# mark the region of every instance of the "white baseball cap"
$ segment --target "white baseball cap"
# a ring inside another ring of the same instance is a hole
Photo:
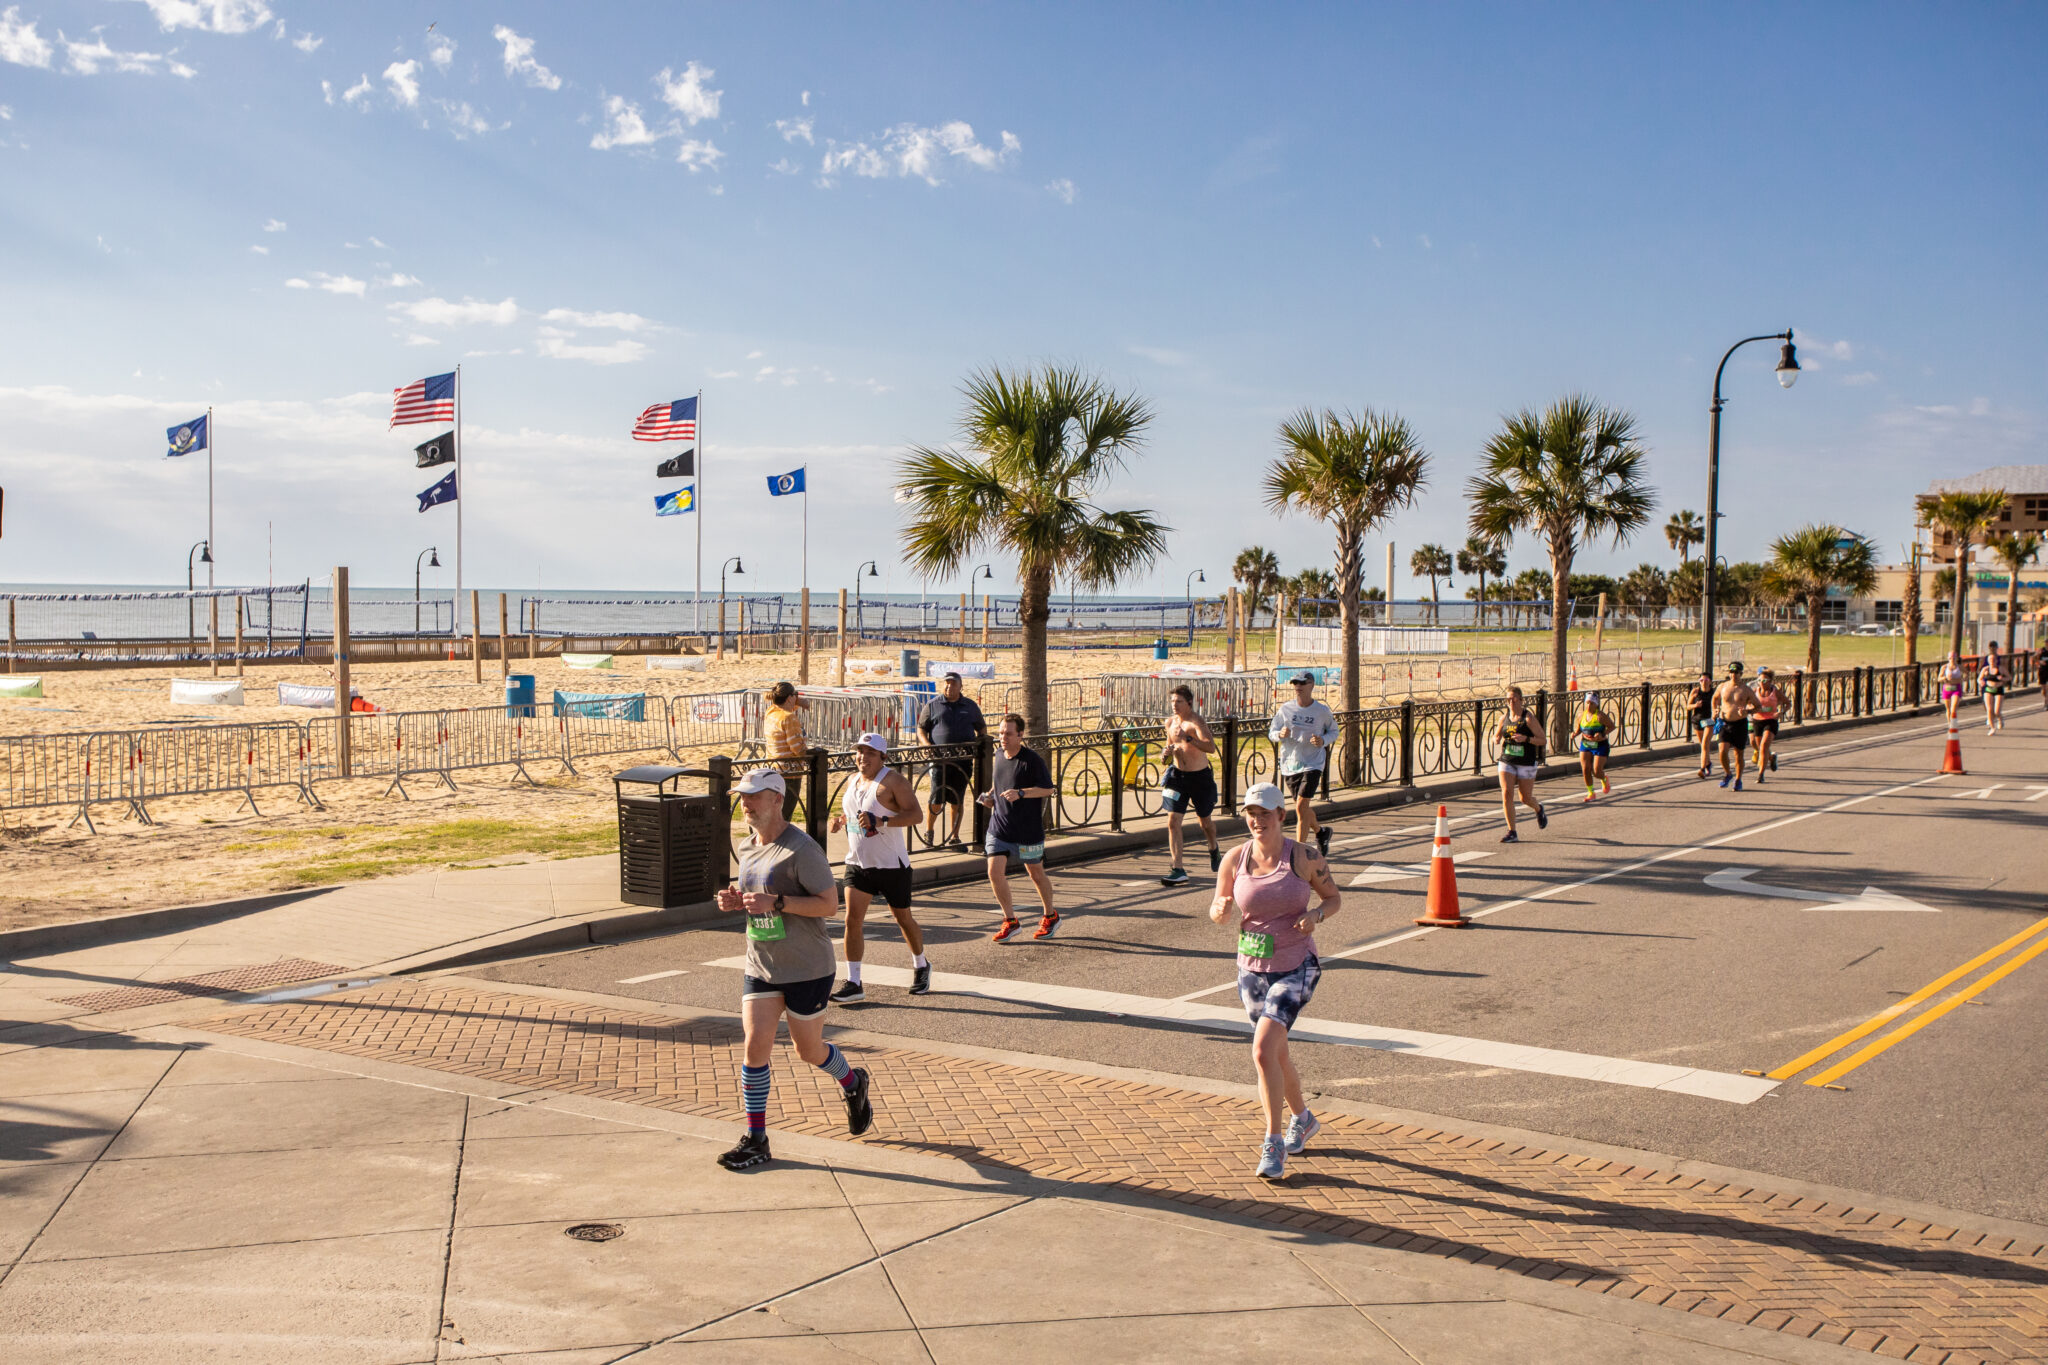
[[[772,791],[786,795],[787,789],[783,775],[772,767],[751,769],[741,777],[731,790],[741,795]]]
[[[1244,795],[1244,805],[1248,807],[1257,807],[1268,810],[1277,811],[1284,808],[1284,797],[1279,787],[1271,783],[1258,783],[1250,787]]]
[[[865,747],[873,750],[878,754],[884,754],[888,752],[889,744],[887,738],[879,733],[869,732],[861,735],[857,742],[857,747]]]

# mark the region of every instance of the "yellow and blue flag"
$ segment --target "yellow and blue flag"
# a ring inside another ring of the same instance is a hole
[[[656,495],[654,499],[657,516],[678,515],[694,511],[694,485],[683,487],[668,493]]]

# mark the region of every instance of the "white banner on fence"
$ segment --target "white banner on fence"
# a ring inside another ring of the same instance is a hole
[[[1445,629],[1423,629],[1360,627],[1358,631],[1360,653],[1367,655],[1443,654],[1449,652],[1449,631]],[[1283,633],[1283,652],[1332,657],[1341,654],[1343,642],[1340,626],[1287,625]]]
[[[299,707],[332,710],[336,699],[336,688],[280,682],[277,686],[277,701],[280,706]],[[359,697],[361,693],[352,687],[351,699]]]
[[[203,680],[173,679],[170,699],[173,704],[198,705],[238,706],[245,704],[243,686],[239,680],[226,682]]]
[[[925,665],[925,678],[930,679],[941,679],[948,672],[956,672],[964,679],[992,680],[996,675],[996,665],[992,662],[981,662],[926,660]]]
[[[647,667],[650,671],[659,670],[667,670],[693,672],[708,672],[709,656],[696,655],[694,656],[647,656]]]

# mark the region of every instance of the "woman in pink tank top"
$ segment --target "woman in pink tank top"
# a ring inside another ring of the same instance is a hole
[[[1282,835],[1284,797],[1277,786],[1261,782],[1245,793],[1245,816],[1252,838],[1224,856],[1210,913],[1214,923],[1225,924],[1238,914],[1238,982],[1241,998],[1254,1026],[1254,1057],[1267,1129],[1256,1174],[1269,1181],[1284,1178],[1285,1155],[1299,1154],[1321,1126],[1308,1109],[1288,1048],[1288,1032],[1312,996],[1321,973],[1313,936],[1314,928],[1341,908],[1341,894],[1319,852]],[[1320,902],[1310,909],[1311,892]]]

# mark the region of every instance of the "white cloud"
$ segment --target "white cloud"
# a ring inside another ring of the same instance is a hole
[[[577,345],[561,336],[542,336],[535,347],[537,354],[557,359],[577,360],[604,365],[636,362],[646,354],[648,348],[644,343],[628,338],[600,345]]]
[[[0,105],[0,121],[11,121],[13,117],[13,111],[11,106],[4,105]]]
[[[262,230],[267,233],[276,233],[286,231],[288,226],[286,222],[272,217],[263,224]]]
[[[310,282],[304,279],[295,277],[289,278],[284,282],[286,288],[299,289],[303,290],[311,288]]]
[[[606,122],[603,128],[593,136],[590,145],[597,150],[652,144],[668,134],[680,132],[674,127],[659,130],[649,129],[638,106],[621,96],[610,96],[605,101]]]
[[[417,277],[402,273],[395,273],[375,281],[379,288],[417,287],[422,283]]]
[[[1989,399],[1981,396],[1972,400],[1969,406],[1968,411],[1971,416],[1988,416],[1991,412],[1991,405]]]
[[[493,126],[484,116],[477,113],[467,101],[460,102],[438,99],[434,102],[440,107],[449,120],[459,138],[474,135],[481,135],[509,127],[509,122]]]
[[[438,339],[417,333],[411,333],[405,339],[404,344],[410,347],[438,345]]]
[[[808,117],[776,120],[774,126],[786,142],[794,143],[800,139],[807,145],[814,145],[814,118]]]
[[[270,254],[270,248],[260,245],[253,245],[249,248],[253,253],[261,255],[266,255]]]
[[[240,34],[249,32],[271,21],[273,16],[265,0],[143,0],[165,32],[185,28],[225,34]]]
[[[765,353],[761,350],[755,350],[749,352],[745,358],[751,360],[762,358]]]
[[[416,59],[403,62],[394,62],[385,69],[383,77],[398,103],[406,107],[416,107],[419,95],[418,73],[421,65]]]
[[[320,83],[325,103],[331,106],[334,102],[334,91],[331,82],[323,79]]]
[[[367,101],[373,89],[370,79],[366,73],[361,75],[357,84],[351,87],[343,93],[342,99],[345,104],[364,104],[367,108]]]
[[[1077,191],[1073,181],[1066,178],[1060,178],[1049,183],[1046,187],[1049,193],[1063,202],[1070,205],[1076,201]]]
[[[457,45],[454,40],[439,32],[428,35],[428,58],[437,69],[446,72],[452,64]]]
[[[18,6],[11,6],[0,12],[0,59],[12,64],[46,69],[52,64],[53,46],[38,34],[36,21],[20,21]]]
[[[1433,244],[1429,235],[1425,234],[1418,234],[1417,240],[1424,249],[1429,250],[1433,249]]]
[[[359,297],[365,296],[366,282],[347,275],[336,276],[321,272],[315,272],[317,283],[315,287],[331,294]]]
[[[304,53],[309,55],[317,51],[324,43],[325,39],[307,32],[292,41],[292,46]]]
[[[386,249],[386,244],[375,236],[371,236],[367,239],[371,245],[381,249]]]
[[[563,308],[553,308],[542,315],[543,322],[574,327],[611,329],[629,333],[657,330],[660,325],[650,319],[634,313],[613,311],[585,312]]]
[[[1372,235],[1370,238],[1372,244],[1375,249],[1382,249],[1382,244],[1381,239],[1376,235]]]
[[[811,98],[811,92],[806,90],[801,93],[801,103],[803,107],[809,107]]]
[[[99,30],[95,29],[90,43],[70,39],[60,31],[59,42],[63,45],[69,71],[82,75],[97,75],[105,66],[122,73],[153,74],[167,61],[163,54],[136,51],[124,52],[110,48]],[[167,67],[174,74],[189,78],[196,73],[189,66],[173,61]]]
[[[996,169],[1021,151],[1021,141],[1011,132],[1002,132],[995,148],[977,141],[971,125],[958,120],[934,127],[905,123],[886,131],[878,146],[860,142],[842,145],[831,141],[821,163],[822,183],[828,184],[842,171],[868,178],[917,177],[936,187],[942,180],[941,172],[949,157],[981,169]]]
[[[701,66],[697,61],[690,61],[679,77],[666,67],[655,77],[665,104],[680,113],[691,126],[718,115],[722,91],[705,89],[705,83],[715,75],[714,70]]]
[[[802,168],[787,156],[770,165],[769,169],[773,172],[786,175],[793,175],[799,173]]]
[[[529,86],[555,91],[560,89],[563,80],[533,58],[535,43],[533,39],[522,36],[507,26],[499,25],[494,30],[494,38],[503,44],[504,71],[508,77],[522,77]]]
[[[1846,375],[1841,378],[1840,382],[1846,386],[1860,387],[1878,382],[1878,374],[1868,371],[1863,371]]]
[[[518,319],[519,311],[515,300],[509,297],[497,303],[467,298],[458,303],[435,297],[408,303],[394,303],[389,306],[392,311],[406,317],[419,326],[434,327],[450,327],[476,324],[509,325]]]
[[[684,140],[678,148],[677,162],[688,168],[693,175],[701,169],[716,170],[717,164],[725,155],[708,140]],[[715,189],[714,193],[721,192]]]
[[[713,372],[708,375],[709,378],[721,380],[730,379],[735,379],[739,377],[739,371],[729,371]]]

